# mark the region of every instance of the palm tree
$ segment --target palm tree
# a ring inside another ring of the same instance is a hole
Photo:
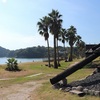
[[[49,23],[49,17],[46,16],[41,19],[40,20],[37,24],[39,28],[38,29],[40,35],[44,36],[45,40],[47,41],[48,51],[48,65],[50,68],[50,56],[49,43],[49,35],[48,30],[50,21]]]
[[[82,40],[81,36],[77,35],[76,40],[76,45],[78,49],[78,57],[80,57],[80,48],[81,38]]]
[[[14,58],[11,58],[7,59],[7,60],[6,64],[7,62],[7,66],[6,70],[11,71],[20,71],[19,67],[18,69],[18,64],[16,59]]]
[[[59,14],[60,13],[56,10],[52,10],[52,12],[48,14],[50,18],[50,31],[53,36],[54,34],[54,68],[58,68],[57,63],[56,54],[56,50],[57,42],[58,34],[60,33],[60,29],[62,25],[61,26],[62,22],[61,16],[63,15]]]
[[[57,58],[58,56],[57,61],[58,61],[57,65],[60,66],[62,65],[60,65],[59,56],[59,49],[58,45],[59,35],[57,38],[57,45],[56,43],[57,49],[56,48],[57,52]]]
[[[82,38],[80,37],[82,36],[77,35],[76,40],[77,38],[76,45],[78,45],[79,44]]]
[[[85,49],[86,45],[85,42],[81,40],[80,45],[81,57],[84,57],[85,56],[85,52],[84,54],[85,51]]]
[[[64,52],[65,56],[66,59],[66,53],[65,44],[67,31],[66,29],[62,28],[61,30],[61,34],[59,35],[61,35],[59,39],[61,41],[62,41],[64,48],[65,54]]]
[[[73,51],[73,45],[75,44],[76,40],[76,36],[77,32],[76,34],[76,28],[74,26],[70,26],[69,30],[68,28],[67,31],[66,38],[69,43],[70,47],[70,54],[69,61],[72,61],[73,59],[72,55]]]
[[[67,32],[66,29],[62,28],[61,31],[61,40],[64,46],[65,49],[65,45],[66,35]]]
[[[85,42],[83,41],[82,40],[80,36],[78,34],[77,38],[76,45],[78,49],[78,53],[79,55],[77,56],[82,57],[83,56],[82,53],[85,48]]]

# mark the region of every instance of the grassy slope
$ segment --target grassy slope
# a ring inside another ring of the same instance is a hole
[[[0,85],[1,87],[3,86],[7,86],[12,84],[21,83],[28,81],[32,81],[45,80],[45,83],[44,81],[43,86],[36,91],[37,99],[38,100],[92,100],[96,99],[94,100],[99,100],[100,98],[95,97],[87,96],[81,98],[75,95],[71,95],[71,94],[56,90],[52,89],[52,85],[50,84],[49,79],[56,75],[57,74],[61,72],[65,69],[69,67],[72,64],[79,61],[75,60],[74,62],[66,62],[66,63],[62,61],[61,64],[62,66],[57,69],[49,68],[43,65],[47,64],[44,62],[36,62],[20,64],[19,65],[20,68],[23,69],[22,71],[18,72],[8,72],[3,69],[7,66],[5,65],[1,65],[0,68],[0,78],[16,78],[12,80],[0,81]],[[89,69],[86,68],[82,69],[67,77],[68,81],[69,82],[83,78],[87,76],[93,72],[93,69]],[[41,75],[33,77],[29,77],[25,78],[25,76],[33,74],[37,74],[38,73],[44,73]],[[35,96],[31,97],[34,98],[34,97]],[[100,62],[100,59],[99,60]]]

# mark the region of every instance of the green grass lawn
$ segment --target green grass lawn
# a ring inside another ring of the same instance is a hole
[[[57,68],[59,69],[49,68],[46,66],[44,65],[48,62],[37,62],[27,63],[23,63],[19,64],[19,68],[23,70],[19,72],[11,72],[5,71],[6,65],[0,65],[0,78],[16,78],[14,79],[2,81],[0,79],[0,87],[10,86],[9,85],[20,83],[19,84],[29,81],[37,81],[44,80],[43,85],[39,88],[37,89],[36,94],[38,96],[38,100],[100,100],[100,98],[96,97],[90,96],[79,97],[75,95],[72,95],[69,93],[58,90],[53,89],[51,83],[50,85],[49,79],[53,77],[59,73],[60,73],[66,69],[72,64],[77,63],[75,62],[79,62],[79,60],[75,60],[72,62],[67,62],[61,61],[61,67]],[[93,72],[94,69],[90,68],[84,68],[82,69],[77,71],[71,75],[67,77],[68,81],[69,82],[70,82],[80,79],[84,78]],[[37,74],[38,73],[42,73],[44,74],[33,77],[25,77],[29,75]],[[100,63],[100,59],[98,60],[97,58],[97,62],[96,61],[95,59],[95,63],[97,63]]]

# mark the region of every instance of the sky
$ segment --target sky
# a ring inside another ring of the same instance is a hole
[[[37,22],[40,21],[40,17],[41,18],[48,15],[48,13],[51,13],[52,9],[56,10],[60,11],[59,12],[62,16],[63,21],[62,26],[67,29],[72,25],[77,29],[77,34],[81,36],[83,41],[88,44],[95,44],[100,43],[100,0],[0,0],[0,46],[1,46],[7,49],[13,50],[30,47],[37,46],[46,46],[46,42],[43,37],[39,35],[38,30]],[[53,36],[50,35],[49,42],[50,40],[50,46],[53,46]],[[58,43],[62,46],[64,45],[62,43]]]

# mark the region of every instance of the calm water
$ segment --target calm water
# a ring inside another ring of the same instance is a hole
[[[34,62],[32,61],[36,62],[39,61],[43,61],[43,58],[15,58],[18,62],[19,63],[30,62]],[[1,57],[0,60],[0,64],[6,64],[8,58],[6,57]]]

